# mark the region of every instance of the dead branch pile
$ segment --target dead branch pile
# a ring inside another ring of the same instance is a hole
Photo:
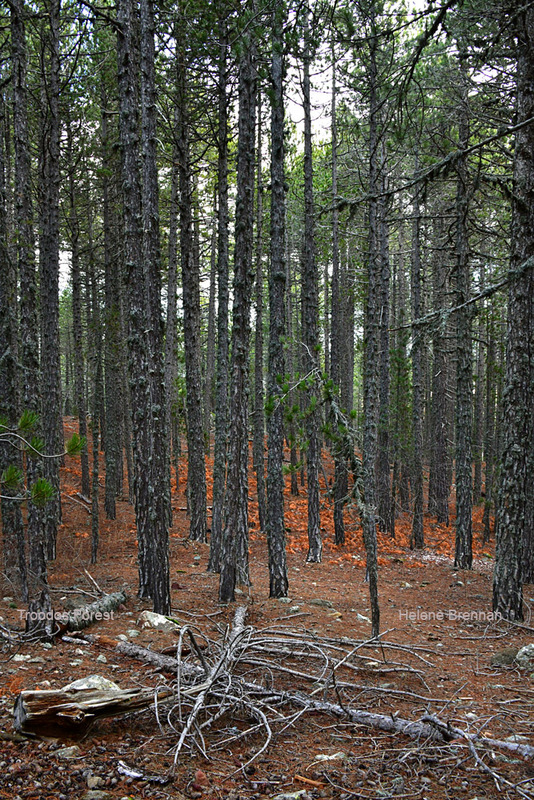
[[[245,624],[246,608],[237,608],[232,625],[217,643],[189,625],[181,628],[176,653],[183,653],[186,636],[192,645],[186,658],[163,656],[128,643],[118,643],[117,650],[125,655],[144,660],[165,671],[174,670],[173,698],[162,703],[155,699],[156,715],[161,731],[168,737],[169,728],[175,733],[174,764],[183,750],[197,751],[207,758],[247,737],[254,737],[255,749],[248,762],[239,768],[244,770],[267,749],[274,737],[279,736],[305,714],[328,714],[356,726],[372,727],[393,734],[402,734],[423,742],[442,744],[463,739],[470,749],[480,746],[505,749],[525,758],[534,759],[534,748],[525,744],[491,739],[453,727],[431,711],[438,704],[447,704],[447,698],[431,697],[426,688],[423,671],[416,666],[430,665],[422,651],[384,640],[357,641],[346,638],[325,638],[287,627],[257,630]],[[390,700],[396,698],[426,706],[427,713],[418,719],[406,719],[391,713],[383,714],[362,710],[361,706],[378,694]],[[399,678],[400,688],[376,685],[384,675]],[[418,691],[401,687],[408,681],[421,687]]]

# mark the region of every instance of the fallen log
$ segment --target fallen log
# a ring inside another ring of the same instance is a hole
[[[115,647],[115,651],[122,655],[138,660],[142,661],[164,671],[175,673],[180,665],[181,675],[202,676],[205,674],[203,669],[192,664],[184,663],[175,658],[133,644],[129,642],[119,641]]]
[[[21,692],[16,699],[13,711],[15,728],[18,733],[28,736],[80,739],[85,737],[96,720],[104,718],[117,716],[147,708],[154,702],[154,689],[98,689],[92,688],[78,689],[65,687],[57,690],[26,690]],[[170,690],[158,690],[158,700],[161,696],[168,697],[174,693]]]
[[[113,612],[121,605],[126,602],[127,597],[125,593],[121,591],[115,593],[109,594],[90,604],[81,607],[69,613],[64,631],[75,631],[84,629],[97,621],[112,619]]]

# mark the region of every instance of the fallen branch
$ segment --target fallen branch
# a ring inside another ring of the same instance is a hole
[[[68,619],[65,630],[72,631],[82,630],[90,626],[93,622],[111,618],[112,613],[121,605],[125,602],[127,598],[125,593],[121,591],[115,593],[106,595],[95,602],[79,608],[71,612]]]

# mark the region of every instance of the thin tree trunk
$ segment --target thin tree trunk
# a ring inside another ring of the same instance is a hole
[[[6,187],[6,177],[4,141],[5,109],[3,98],[0,99],[0,260],[2,277],[0,285],[0,418],[12,428],[16,428],[20,412],[18,400],[17,347],[18,326],[16,317],[17,303],[17,284],[16,267],[9,253]],[[16,593],[21,595],[25,602],[28,598],[28,589],[26,568],[25,537],[20,500],[9,499],[20,494],[16,487],[12,489],[0,482],[0,502],[3,542],[4,572]],[[13,466],[22,471],[23,467],[22,458],[9,442],[0,443],[0,477],[6,468]]]
[[[283,81],[284,74],[283,39],[284,12],[282,4],[277,4],[273,12],[271,78],[272,82],[271,119],[271,209],[269,293],[269,394],[267,427],[268,431],[267,514],[267,536],[269,556],[270,597],[286,597],[288,590],[288,583],[285,545],[283,452],[284,434],[283,407],[281,398],[283,377],[285,373],[284,345],[283,340],[286,331],[285,318],[285,296],[287,271],[285,261],[284,114]]]
[[[20,299],[20,351],[22,383],[22,406],[26,410],[39,415],[40,409],[39,343],[38,322],[37,281],[34,246],[31,168],[31,153],[29,141],[26,76],[27,72],[27,54],[24,18],[26,11],[23,0],[15,0],[10,4],[11,37],[13,68],[13,115],[15,166],[14,175],[14,193],[15,197],[14,226],[17,236],[16,240]],[[27,522],[28,534],[28,596],[38,610],[45,610],[50,604],[47,583],[43,517],[42,510],[29,501]],[[39,459],[29,459],[27,465],[27,480],[30,485],[41,475],[41,465]]]
[[[433,334],[432,347],[433,354],[432,365],[431,438],[431,457],[428,499],[428,510],[430,514],[435,515],[438,523],[449,525],[450,461],[448,449],[449,427],[449,404],[447,394],[448,361],[446,331],[435,330]],[[433,310],[438,313],[445,307],[447,292],[447,272],[442,253],[443,244],[441,221],[435,225],[434,237],[437,254],[433,266]]]
[[[488,319],[486,327],[487,335],[486,381],[484,449],[485,468],[484,477],[484,501],[483,524],[483,543],[490,542],[491,531],[490,520],[491,509],[493,504],[495,460],[495,411],[496,385],[495,374],[496,370],[495,355],[495,338],[493,321],[490,316],[492,311],[488,310]]]
[[[389,335],[390,300],[389,295],[390,272],[388,238],[389,234],[387,219],[387,204],[383,195],[378,202],[378,214],[380,266],[379,313],[380,342],[379,359],[379,410],[378,433],[377,478],[378,526],[381,531],[393,534],[391,491],[389,428],[390,408],[390,368]],[[387,162],[384,142],[382,142],[381,168],[381,182],[382,192],[386,191],[386,177],[385,173]]]
[[[260,530],[266,531],[267,517],[265,483],[265,442],[264,381],[264,347],[263,326],[264,322],[263,307],[264,298],[263,291],[263,201],[262,160],[262,114],[261,93],[258,97],[257,172],[256,205],[256,250],[255,303],[256,318],[255,323],[254,380],[253,458],[253,467],[256,477],[258,509]]]
[[[200,323],[200,279],[198,262],[195,258],[192,207],[192,187],[190,158],[189,125],[187,117],[188,92],[187,87],[187,68],[185,50],[180,46],[178,55],[177,74],[178,94],[177,105],[179,118],[178,123],[177,140],[180,195],[180,248],[183,298],[183,318],[185,351],[188,456],[188,493],[190,513],[190,539],[203,542],[207,541],[205,455],[202,414],[202,389]]]
[[[41,76],[42,84],[41,152],[40,177],[41,197],[39,250],[40,262],[41,365],[42,401],[42,431],[45,454],[59,454],[62,450],[62,435],[59,332],[59,199],[60,177],[60,128],[59,105],[60,78],[59,43],[60,0],[46,0],[47,18],[44,35],[44,72]],[[61,520],[61,510],[59,490],[59,458],[45,458],[43,466],[43,475],[55,489],[55,495],[44,507],[45,544],[47,559],[55,559],[56,551],[57,526]]]
[[[456,534],[455,567],[462,569],[472,569],[472,444],[471,440],[472,424],[472,359],[471,336],[471,309],[467,306],[456,313],[456,333],[457,337],[456,352],[457,366],[456,379],[456,441],[455,464],[456,490]],[[468,173],[466,157],[462,156],[458,161],[456,208],[456,303],[459,307],[468,300],[470,292],[468,221],[469,206],[468,199]],[[467,79],[461,53],[461,63],[460,67],[462,87],[459,128],[459,149],[466,150],[469,139],[469,116],[467,86]]]
[[[217,214],[215,197],[212,232],[211,236],[208,316],[206,354],[204,381],[204,431],[206,455],[210,455],[211,443],[211,422],[213,406],[216,344],[215,332],[216,322],[216,278],[217,256],[216,248],[217,242],[217,228],[216,224]]]
[[[375,473],[377,453],[377,429],[379,405],[378,388],[379,319],[379,285],[381,269],[378,242],[378,206],[377,199],[379,186],[377,157],[378,137],[378,118],[376,40],[371,41],[369,85],[371,107],[369,149],[369,190],[371,198],[369,202],[369,247],[367,261],[367,292],[364,323],[363,407],[364,419],[362,462],[365,508],[363,522],[363,532],[367,558],[367,575],[369,582],[372,619],[372,635],[376,637],[379,633],[378,575],[376,519],[376,482]]]
[[[330,374],[337,391],[341,390],[342,340],[344,329],[343,308],[341,300],[340,281],[339,226],[339,211],[336,204],[338,191],[337,180],[337,138],[335,54],[333,50],[332,55],[332,95],[331,106],[332,120],[331,127],[332,149],[332,199],[334,208],[332,214],[332,258],[331,315],[330,350]],[[347,467],[341,454],[336,446],[337,433],[334,429],[332,433],[334,440],[334,482],[333,489],[334,511],[334,540],[336,545],[343,545],[345,541],[345,532],[343,511],[348,489],[348,478]]]
[[[122,394],[121,389],[121,281],[120,270],[113,247],[113,227],[119,223],[113,211],[114,205],[113,180],[109,177],[115,165],[112,153],[112,145],[109,128],[110,118],[105,76],[101,80],[101,141],[103,168],[102,184],[103,216],[103,249],[105,292],[105,329],[106,327],[104,363],[106,432],[105,449],[105,511],[108,519],[116,519],[116,498],[119,492],[120,483],[122,450],[121,421]]]
[[[173,149],[173,162],[171,176],[171,189],[169,219],[168,259],[166,331],[165,342],[165,385],[166,407],[166,425],[171,461],[174,465],[175,471],[175,485],[177,490],[179,485],[179,462],[178,455],[180,451],[179,440],[179,415],[177,389],[176,383],[178,375],[177,329],[177,284],[179,187],[178,154],[175,143]]]
[[[482,497],[482,472],[483,450],[484,416],[484,350],[483,335],[484,331],[483,306],[481,306],[479,315],[477,328],[478,334],[476,368],[475,393],[473,411],[473,458],[474,462],[473,485],[473,498],[475,503],[480,504]],[[483,263],[480,268],[480,292],[485,289],[485,269]]]
[[[70,234],[71,256],[72,323],[73,341],[75,356],[74,368],[75,378],[75,404],[78,421],[78,429],[80,437],[87,439],[87,419],[85,381],[85,362],[82,323],[80,257],[80,228],[77,207],[77,200],[74,173],[77,165],[74,159],[72,123],[69,115],[67,122],[67,156],[70,167],[68,183],[69,187],[69,216],[68,225]],[[90,482],[87,443],[81,451],[81,490],[86,499],[90,497],[91,489]]]
[[[252,31],[248,31],[244,40],[239,69],[239,99],[236,218],[234,268],[234,298],[232,323],[232,351],[230,377],[229,410],[232,423],[228,446],[228,468],[225,503],[226,517],[222,543],[219,598],[221,602],[233,601],[236,583],[249,585],[248,545],[248,374],[250,327],[250,315],[253,273],[254,169],[256,107],[256,82],[255,49]]]
[[[322,558],[322,540],[320,528],[319,499],[319,461],[320,457],[318,397],[315,377],[319,368],[318,353],[319,346],[318,327],[318,281],[315,248],[315,216],[313,190],[313,179],[310,82],[311,48],[309,22],[309,13],[307,8],[304,12],[304,45],[303,68],[304,154],[304,231],[302,277],[302,326],[305,351],[303,361],[306,372],[309,376],[306,401],[306,428],[307,442],[306,459],[308,502],[308,562],[320,562]]]
[[[423,397],[422,374],[422,345],[420,328],[413,328],[412,355],[412,396],[413,462],[412,468],[413,510],[412,529],[410,543],[411,548],[420,549],[424,547],[423,504]],[[420,229],[421,221],[419,196],[416,190],[413,201],[412,242],[411,265],[411,288],[412,320],[418,320],[421,316],[421,252]],[[416,173],[419,167],[418,158],[416,158]]]
[[[224,521],[224,497],[226,477],[228,410],[229,335],[228,331],[229,275],[228,146],[227,50],[228,42],[227,24],[225,18],[221,15],[218,22],[220,44],[218,70],[218,170],[217,181],[218,203],[218,249],[217,276],[218,288],[217,338],[216,396],[215,409],[215,432],[213,478],[213,497],[212,520],[208,569],[214,572],[220,572],[220,558]]]

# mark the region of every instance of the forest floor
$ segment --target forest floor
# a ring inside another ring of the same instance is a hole
[[[22,689],[59,688],[73,680],[98,673],[125,688],[170,685],[176,676],[115,652],[118,636],[155,651],[176,649],[177,635],[136,625],[140,612],[151,605],[136,598],[137,576],[134,511],[127,502],[119,501],[116,521],[106,520],[102,512],[98,563],[90,565],[91,516],[79,501],[79,464],[72,461],[62,468],[63,519],[58,538],[58,559],[49,567],[54,609],[61,610],[96,598],[95,583],[106,593],[124,590],[129,598],[109,619],[90,626],[93,641],[67,642],[58,637],[53,646],[21,641],[0,656],[0,798],[82,798],[100,800],[115,798],[313,798],[451,798],[534,797],[534,763],[497,747],[476,749],[460,737],[446,744],[389,733],[322,713],[308,711],[274,734],[271,744],[249,767],[244,766],[264,744],[265,736],[257,724],[250,736],[237,737],[251,724],[245,708],[204,731],[207,758],[195,748],[180,750],[172,779],[160,784],[155,779],[169,777],[180,732],[157,720],[154,709],[98,722],[73,751],[63,751],[69,741],[23,739],[14,733],[11,706]],[[529,616],[522,627],[491,619],[493,544],[482,545],[481,507],[475,510],[473,525],[475,561],[471,572],[453,569],[454,527],[439,526],[425,516],[425,551],[413,553],[408,546],[410,517],[399,516],[395,540],[379,536],[381,643],[366,647],[367,658],[357,662],[349,689],[309,683],[311,657],[284,673],[244,664],[241,672],[253,681],[274,681],[283,689],[311,694],[358,709],[419,721],[427,712],[469,733],[497,739],[534,744],[534,674],[507,663],[511,652],[534,640]],[[287,500],[289,600],[269,599],[266,542],[258,530],[256,506],[251,496],[250,565],[252,584],[230,607],[218,604],[218,576],[207,572],[208,546],[189,541],[183,482],[173,496],[174,519],[171,534],[172,615],[212,641],[223,635],[239,603],[247,606],[246,624],[260,631],[282,631],[318,643],[362,643],[370,638],[369,607],[361,529],[356,516],[347,511],[347,543],[341,547],[333,545],[331,505],[323,496],[324,555],[321,564],[306,564],[306,492]],[[0,586],[0,624],[22,630],[22,606],[6,583]],[[527,615],[534,600],[534,587],[525,587]],[[138,772],[140,778],[123,774],[121,763]]]

